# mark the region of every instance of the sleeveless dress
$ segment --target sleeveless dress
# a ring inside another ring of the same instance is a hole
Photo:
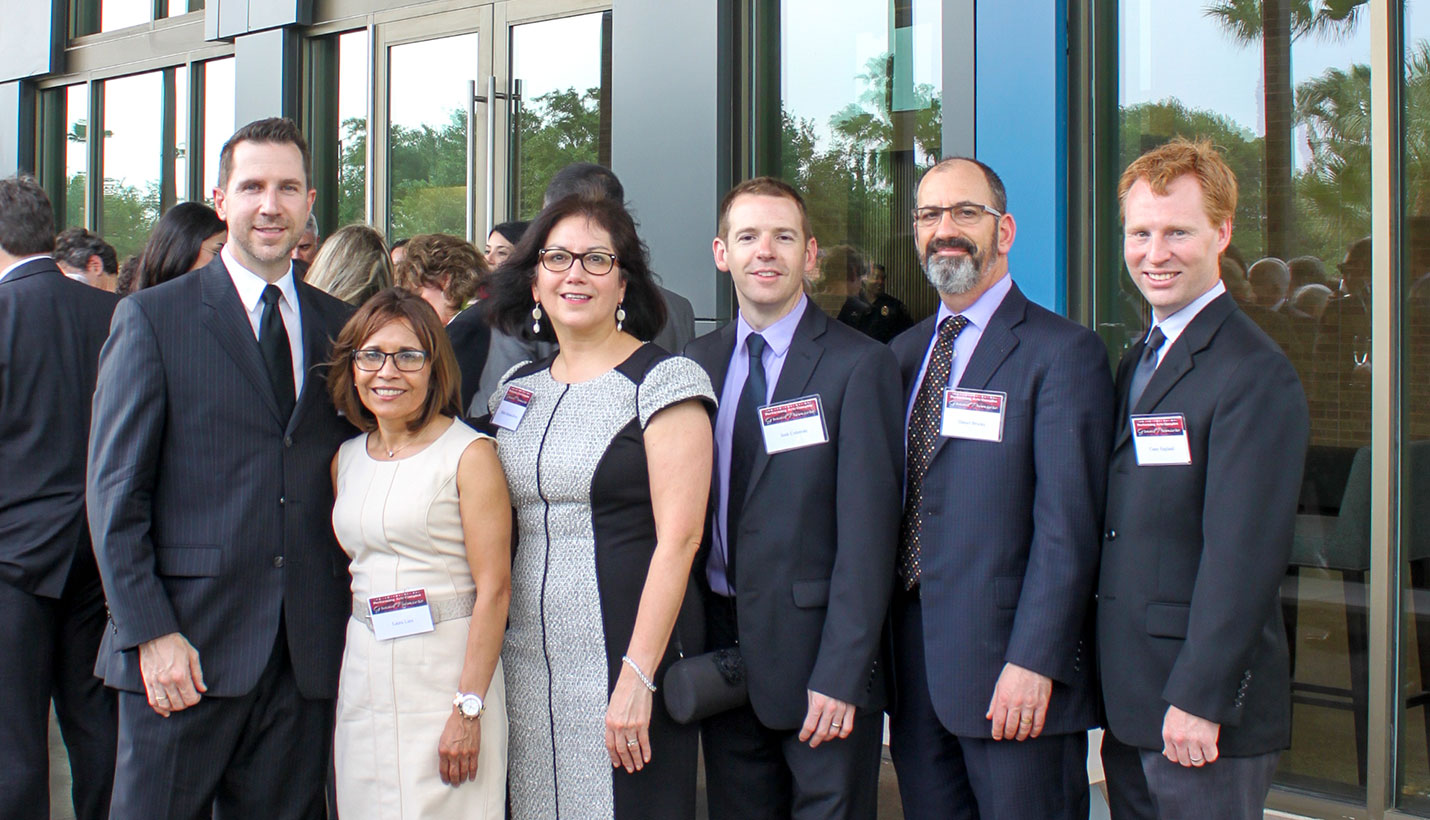
[[[505,804],[507,728],[502,667],[498,664],[484,702],[477,778],[454,788],[440,781],[438,740],[450,714],[465,654],[475,585],[469,568],[458,505],[457,470],[460,457],[471,442],[484,437],[459,420],[421,452],[392,462],[374,460],[366,450],[366,433],[340,446],[333,525],[340,544],[351,557],[352,589],[355,601],[418,587],[423,588],[434,611],[444,601],[464,599],[466,615],[436,623],[434,631],[379,642],[368,625],[355,617],[349,619],[338,694],[335,739],[336,790],[339,813],[345,820],[392,820],[445,817],[467,820],[503,820]]]
[[[656,540],[643,438],[644,429],[656,411],[692,398],[715,402],[709,378],[697,364],[647,343],[614,369],[587,381],[569,385],[552,379],[549,359],[512,368],[493,395],[489,406],[494,412],[511,384],[533,393],[516,430],[498,430],[498,448],[517,512],[519,541],[514,560],[509,625],[503,648],[511,738],[509,785],[513,820],[656,819],[694,818],[698,727],[671,722],[658,690],[653,703],[650,763],[634,775],[612,767],[605,745],[605,713],[630,639]],[[657,670],[645,670],[659,687],[676,651],[674,638]]]

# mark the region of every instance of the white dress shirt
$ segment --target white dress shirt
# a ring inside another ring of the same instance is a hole
[[[298,304],[295,280],[290,262],[289,270],[275,284],[283,295],[279,302],[279,310],[289,339],[295,387],[294,397],[301,396],[304,383],[304,354],[301,316]],[[249,319],[256,341],[259,337],[261,319],[264,306],[262,295],[268,282],[239,263],[231,252],[229,245],[225,245],[220,255]]]
[[[1149,338],[1153,329],[1161,328],[1165,341],[1158,350],[1157,366],[1161,364],[1170,349],[1193,319],[1212,301],[1226,292],[1224,284],[1218,279],[1208,291],[1179,310],[1162,320],[1154,322],[1144,339]]]

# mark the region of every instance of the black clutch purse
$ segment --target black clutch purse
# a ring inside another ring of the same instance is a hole
[[[689,724],[740,706],[749,701],[743,660],[737,648],[727,648],[681,659],[670,666],[665,673],[662,687],[666,708],[673,720],[682,724]]]

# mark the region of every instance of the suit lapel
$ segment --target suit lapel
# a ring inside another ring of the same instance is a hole
[[[915,348],[911,346],[906,354],[901,357],[900,363],[904,398],[903,407],[908,408],[914,399],[914,391],[918,386],[917,381],[920,367],[932,341],[936,325],[937,313],[918,323],[915,337],[922,342]]]
[[[826,332],[829,319],[815,304],[806,297],[805,312],[796,328],[777,382],[772,393],[772,403],[804,396],[813,372],[823,352],[822,346],[816,340]],[[746,507],[769,461],[770,456],[762,445],[757,449],[746,491]]]
[[[314,299],[306,284],[295,281],[303,339],[304,363],[304,381],[302,393],[298,398],[293,414],[288,423],[288,431],[296,429],[310,405],[319,400],[318,395],[326,389],[327,363],[331,342],[327,335],[322,318],[316,309],[311,308]]]
[[[210,264],[195,274],[200,277],[201,297],[206,309],[203,323],[215,336],[221,346],[243,374],[251,381],[260,400],[280,425],[284,425],[287,420],[281,418],[277,404],[251,324],[221,258],[216,256]]]
[[[1013,329],[1024,320],[1028,302],[1014,283],[990,319],[969,359],[957,386],[973,390],[987,389],[988,384],[999,368],[1020,342]],[[936,440],[930,463],[936,458],[949,439],[940,435]]]

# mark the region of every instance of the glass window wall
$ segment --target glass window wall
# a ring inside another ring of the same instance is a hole
[[[338,37],[338,182],[340,191],[336,227],[366,221],[368,112],[367,91],[370,79],[369,53],[370,42],[367,30],[344,33]]]
[[[164,87],[162,71],[104,81],[103,150],[103,193],[98,230],[122,258],[141,249],[161,209],[161,176],[165,155],[162,138]]]
[[[1133,157],[1176,136],[1209,139],[1219,146],[1239,179],[1240,193],[1231,246],[1221,260],[1222,280],[1241,308],[1283,349],[1298,370],[1310,405],[1311,433],[1292,558],[1281,601],[1292,661],[1292,744],[1281,759],[1276,781],[1281,786],[1358,801],[1365,800],[1367,747],[1368,643],[1367,577],[1370,557],[1370,342],[1370,45],[1362,3],[1226,2],[1165,3],[1158,0],[1125,0],[1119,4],[1117,164],[1103,175],[1112,184]],[[1120,252],[1097,275],[1099,327],[1117,357],[1144,334],[1150,312],[1120,265]],[[1099,241],[1117,242],[1108,230]]]
[[[219,158],[222,146],[235,130],[235,66],[233,58],[221,58],[203,63],[204,90],[203,131],[203,187],[208,205],[213,203],[212,189],[217,186]]]
[[[64,195],[65,210],[62,228],[85,226],[87,200],[89,88],[87,84],[81,83],[64,88],[65,109],[64,162]]]

